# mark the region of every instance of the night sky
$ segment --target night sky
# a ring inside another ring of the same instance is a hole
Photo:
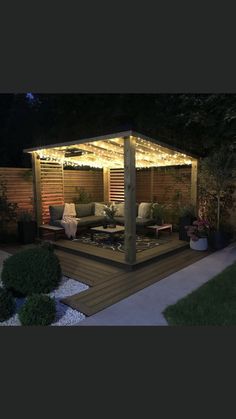
[[[179,147],[184,150],[202,154],[206,154],[223,142],[229,142],[236,141],[236,95],[224,94],[211,95],[195,94],[95,94],[37,94],[31,92],[23,94],[0,94],[0,166],[30,166],[29,157],[22,152],[23,148],[34,146],[99,135],[130,129],[135,130]]]

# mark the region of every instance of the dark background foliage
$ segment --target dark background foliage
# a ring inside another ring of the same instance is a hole
[[[99,135],[130,129],[158,138],[167,143],[178,146],[187,151],[191,151],[203,155],[224,142],[232,142],[236,140],[236,94],[230,94],[35,94],[30,93],[26,94],[0,94],[0,166],[30,166],[30,161],[28,156],[22,153],[23,148]]]

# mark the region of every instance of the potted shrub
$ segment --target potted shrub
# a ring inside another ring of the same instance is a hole
[[[152,218],[154,221],[156,225],[163,225],[165,221],[166,213],[167,210],[165,204],[153,203],[151,209]]]
[[[18,223],[17,221],[18,227],[18,239],[20,243],[25,244],[29,244],[34,243],[36,237],[37,231],[37,224],[35,220],[34,220],[31,212],[27,211],[23,212],[21,212],[18,218]]]
[[[232,195],[235,189],[233,182],[236,179],[235,166],[236,161],[234,151],[230,146],[222,146],[210,156],[206,158],[201,162],[200,169],[200,190],[202,211],[203,215],[207,214],[208,220],[211,216],[211,223],[213,228],[210,234],[209,240],[211,247],[217,250],[225,247],[228,243],[228,239],[229,235],[224,231],[224,221],[227,217],[227,209],[232,208],[234,204]]]
[[[179,209],[179,240],[189,241],[190,239],[187,234],[186,228],[185,227],[190,225],[196,220],[197,220],[195,207],[192,205],[187,205],[189,206],[185,206]]]
[[[190,248],[194,250],[197,250],[202,251],[207,250],[208,246],[208,239],[210,230],[210,226],[207,220],[199,219],[194,221],[193,221],[192,225],[188,226],[185,227],[188,237],[190,237]]]

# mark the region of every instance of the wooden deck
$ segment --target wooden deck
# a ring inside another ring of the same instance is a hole
[[[112,305],[150,285],[209,255],[212,252],[199,252],[191,250],[188,244],[177,249],[169,248],[170,252],[166,252],[163,244],[158,250],[162,250],[156,260],[147,257],[151,255],[153,249],[138,253],[138,258],[141,262],[146,259],[142,253],[150,252],[147,256],[146,263],[141,263],[137,265],[137,269],[131,271],[127,271],[125,264],[113,264],[112,259],[108,259],[99,257],[98,260],[89,254],[85,255],[81,252],[77,252],[73,245],[78,243],[67,241],[65,242],[69,245],[64,248],[65,244],[63,240],[62,246],[57,246],[56,252],[61,264],[63,274],[88,285],[90,289],[66,298],[62,300],[63,303],[83,313],[88,316],[90,316]],[[9,244],[10,245],[2,245],[0,248],[12,254],[35,245],[30,245],[26,246]],[[123,255],[117,252],[110,251],[113,255],[118,254],[120,258]],[[105,249],[95,248],[98,252]],[[90,250],[92,246],[87,245]]]
[[[74,271],[80,281],[93,286],[85,291],[62,300],[63,303],[83,313],[88,316],[90,316],[108,307],[150,285],[191,264],[201,259],[210,254],[210,252],[200,252],[194,251],[188,248],[179,253],[171,255],[165,258],[141,267],[137,270],[131,272],[110,266],[108,270],[108,265],[100,263],[99,267],[94,260],[59,251],[57,253],[61,262],[64,274],[70,276],[75,277]]]
[[[137,253],[136,262],[130,266],[125,260],[124,253],[108,249],[98,247],[87,244],[81,243],[75,241],[65,240],[61,239],[53,242],[56,249],[65,251],[66,252],[79,255],[91,259],[105,263],[106,261],[109,265],[113,265],[122,268],[127,268],[127,270],[134,269],[141,266],[154,260],[160,259],[169,255],[173,253],[176,253],[184,249],[189,247],[189,244],[185,242],[179,240],[177,234],[173,233],[171,237],[171,240],[156,247],[142,251]]]

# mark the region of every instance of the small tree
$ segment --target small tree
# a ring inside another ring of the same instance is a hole
[[[203,159],[200,165],[199,179],[200,193],[200,208],[202,213],[211,223],[216,225],[216,230],[219,231],[223,216],[226,215],[228,209],[234,206],[233,194],[235,187],[233,183],[236,178],[235,166],[236,162],[235,154],[232,147],[223,145],[218,150],[214,152],[208,157]]]
[[[0,177],[0,231],[1,235],[8,233],[7,232],[7,227],[9,222],[16,220],[17,214],[17,210],[18,206],[17,203],[12,203],[8,202],[7,197],[7,188],[5,179],[1,176]]]

